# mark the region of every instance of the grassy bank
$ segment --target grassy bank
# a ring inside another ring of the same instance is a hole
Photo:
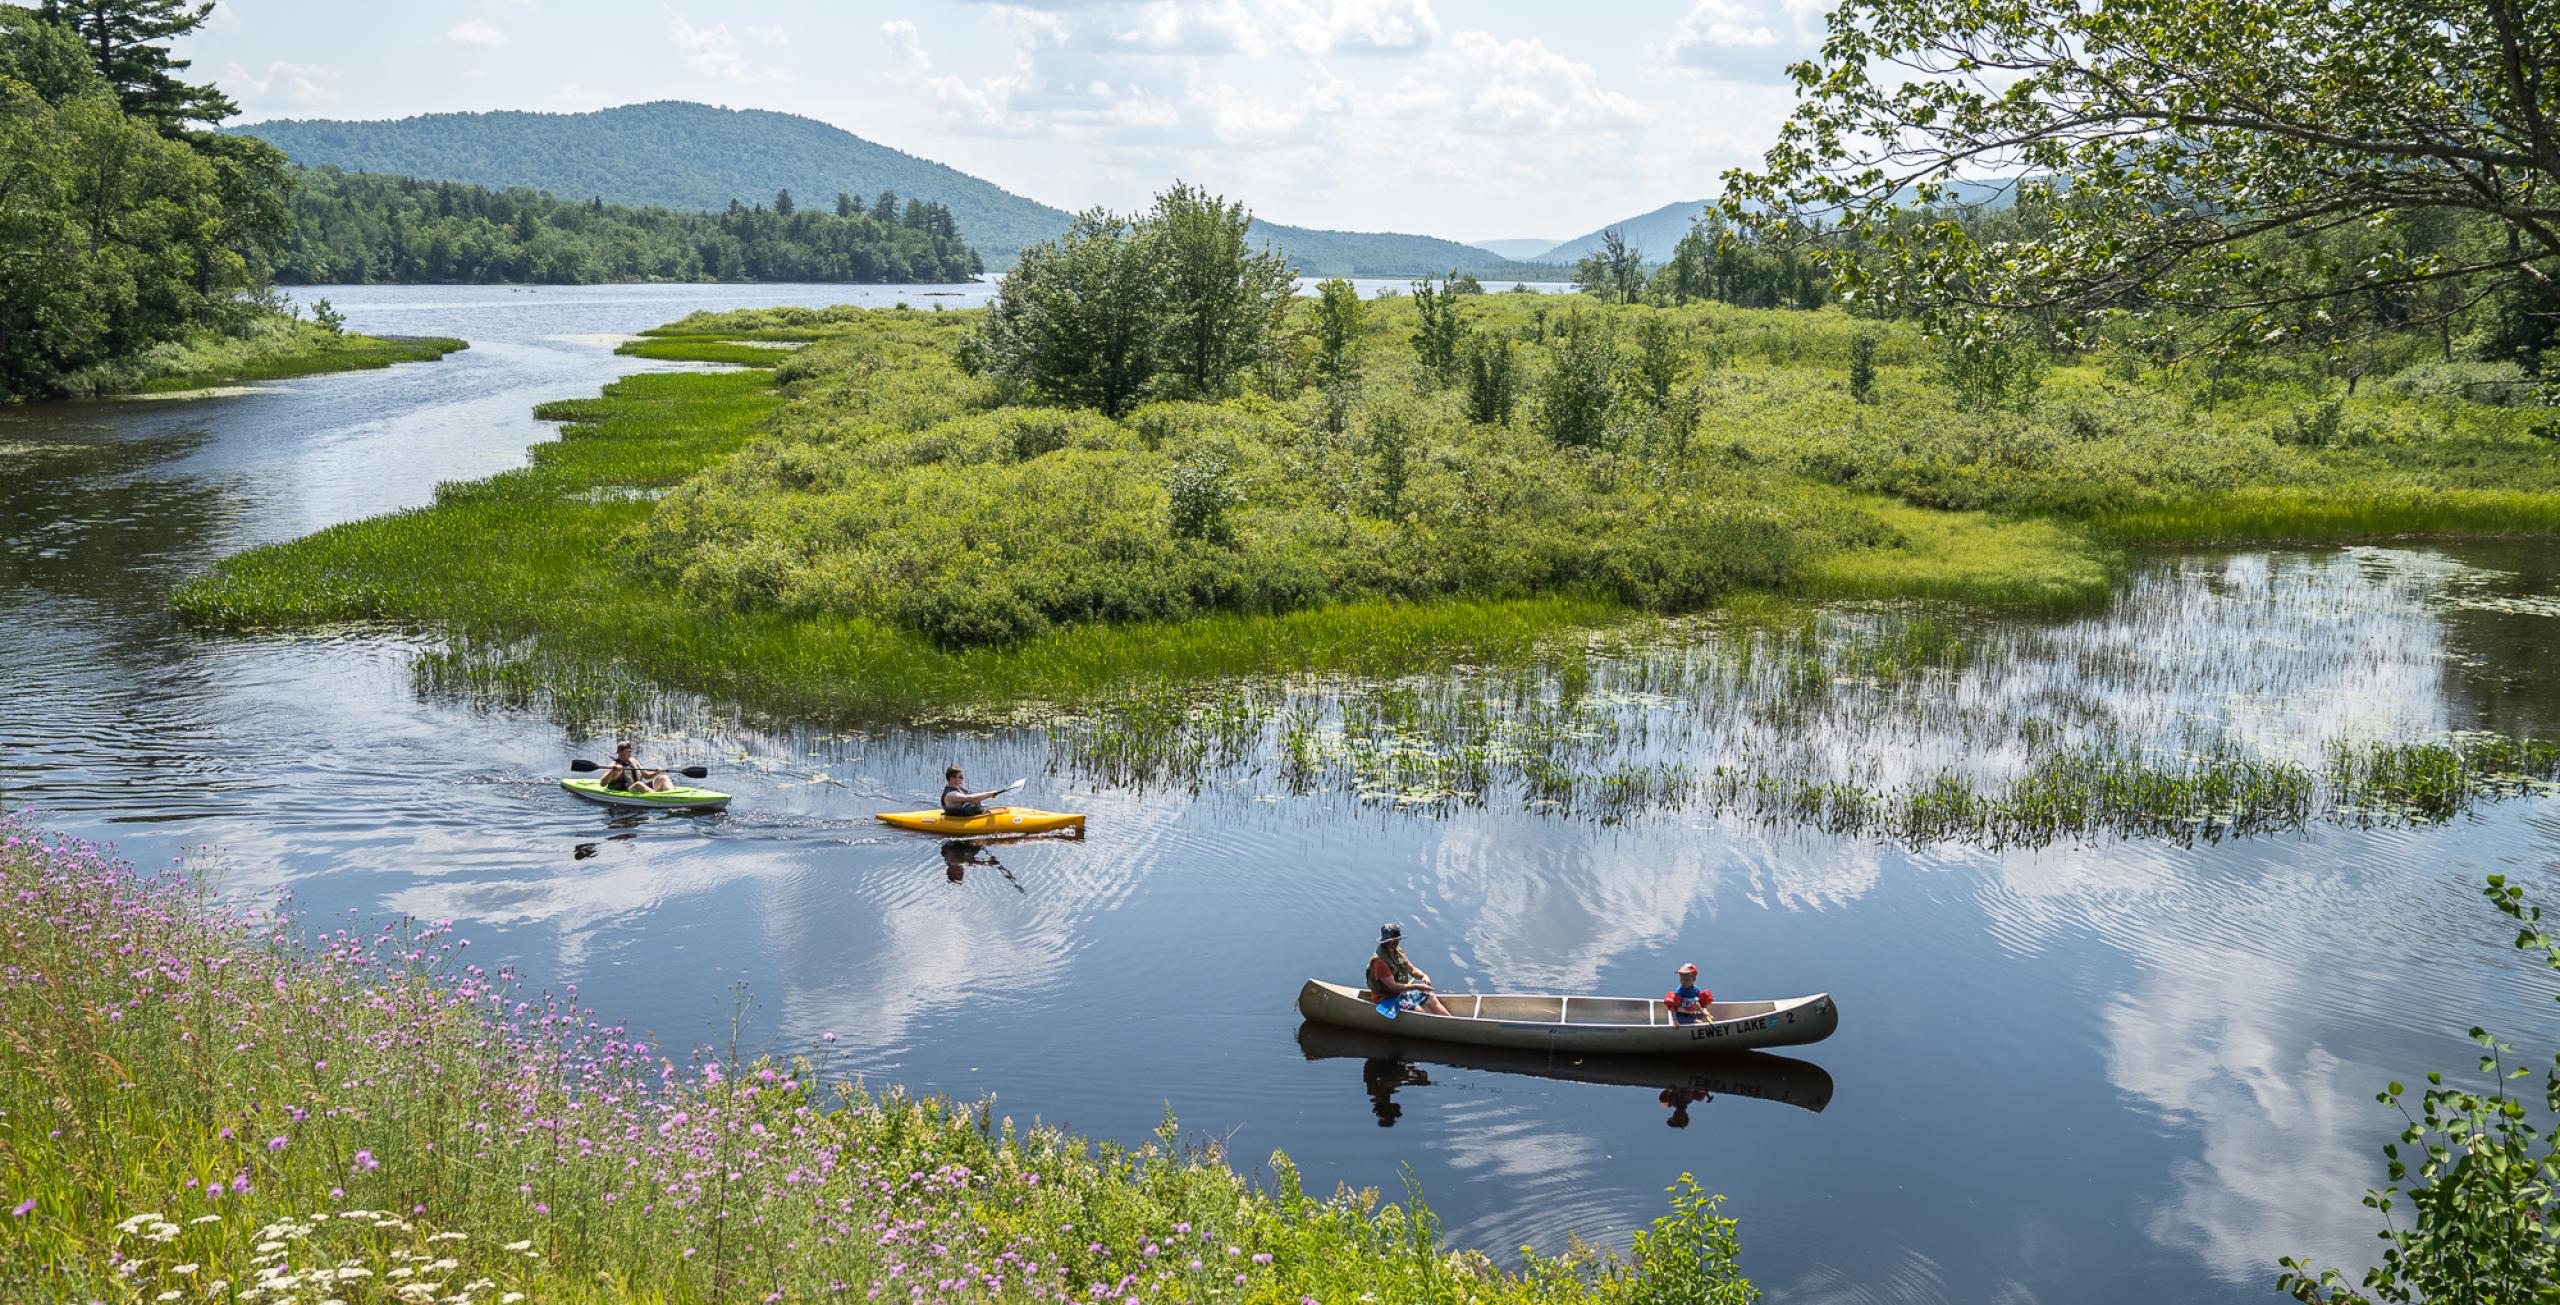
[[[1633,1262],[1533,1259],[1516,1271],[1440,1245],[1428,1209],[1355,1192],[1311,1198],[1279,1154],[1268,1185],[1250,1185],[1211,1147],[1181,1147],[1169,1127],[1154,1143],[1126,1150],[998,1116],[992,1102],[957,1103],[820,1085],[810,1062],[669,1050],[558,995],[473,966],[448,926],[410,921],[295,937],[281,923],[215,904],[180,875],[143,878],[98,850],[0,824],[0,876],[13,916],[0,948],[0,1294],[14,1299],[716,1302],[742,1300],[1649,1302],[1752,1298],[1732,1264],[1732,1225],[1690,1190],[1637,1243]]]
[[[330,332],[317,324],[278,317],[259,319],[236,333],[201,331],[181,341],[155,346],[132,358],[79,374],[73,381],[74,392],[92,395],[140,395],[172,393],[433,360],[469,346],[463,340],[444,337],[388,338]]]
[[[1072,709],[1133,678],[1207,678],[1313,669],[1379,673],[1528,656],[1562,633],[1638,613],[1701,610],[1746,590],[1864,599],[1921,598],[2046,611],[2101,600],[2125,546],[2432,533],[2533,534],[2560,530],[2560,446],[2544,437],[2545,414],[2375,386],[2350,403],[2299,377],[2261,376],[2247,400],[2186,396],[2176,375],[2136,381],[2065,368],[2029,399],[1992,412],[1959,407],[1917,336],[1832,314],[1601,306],[1576,298],[1493,294],[1465,304],[1477,338],[1507,343],[1520,379],[1507,417],[1486,421],[1471,383],[1426,374],[1409,343],[1414,310],[1395,299],[1369,305],[1350,380],[1314,384],[1302,338],[1250,395],[1210,402],[1167,395],[1115,421],[1092,411],[1026,404],[959,365],[976,313],[777,309],[688,318],[631,347],[651,357],[741,364],[741,373],[639,376],[543,412],[571,424],[522,471],[444,491],[434,506],[243,554],[178,593],[188,618],[220,629],[381,620],[456,633],[464,646],[435,671],[446,684],[591,679],[595,655],[657,680],[796,713],[872,718],[1012,715],[1026,702]],[[1579,365],[1606,382],[1591,443],[1564,441],[1547,377]],[[1871,403],[1852,397],[1846,374],[1860,335],[1876,341]]]

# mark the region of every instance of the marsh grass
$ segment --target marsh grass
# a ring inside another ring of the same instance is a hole
[[[206,330],[181,341],[156,346],[133,358],[72,378],[72,388],[79,393],[132,395],[170,393],[435,360],[469,346],[464,340],[442,337],[390,338],[332,333],[315,324],[275,318],[237,336]]]
[[[1101,1144],[999,1114],[993,1099],[964,1103],[819,1079],[829,1033],[800,1055],[758,1056],[739,1022],[721,1047],[675,1050],[501,969],[479,968],[449,923],[405,920],[315,929],[215,901],[184,874],[141,876],[100,850],[0,821],[0,884],[12,906],[0,953],[0,1291],[12,1300],[426,1301],[460,1303],[882,1299],[922,1302],[1208,1301],[1629,1302],[1657,1299],[1659,1281],[1743,1283],[1732,1261],[1733,1224],[1690,1188],[1622,1260],[1582,1252],[1501,1269],[1483,1253],[1446,1248],[1428,1207],[1366,1191],[1310,1197],[1285,1155],[1271,1155],[1267,1184],[1247,1182],[1213,1143],[1185,1144],[1171,1122],[1140,1146]]]

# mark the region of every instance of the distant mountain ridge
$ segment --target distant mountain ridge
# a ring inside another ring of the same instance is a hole
[[[765,110],[733,110],[684,101],[657,101],[579,113],[512,111],[430,114],[395,120],[277,120],[226,128],[275,143],[299,164],[505,187],[528,186],[568,199],[694,211],[723,210],[730,200],[764,204],[785,188],[801,206],[823,207],[842,191],[871,202],[882,189],[948,206],[966,239],[993,268],[1008,265],[1022,247],[1062,232],[1071,215],[957,169],[873,142],[816,119]],[[1511,261],[1459,242],[1414,235],[1317,230],[1257,222],[1255,231],[1287,250],[1305,275],[1429,276],[1455,269],[1503,279],[1554,278],[1556,269]]]
[[[1557,244],[1535,256],[1541,261],[1569,265],[1599,248],[1605,230],[1619,230],[1630,245],[1642,251],[1649,262],[1659,262],[1669,258],[1673,247],[1688,231],[1693,221],[1704,215],[1713,200],[1703,199],[1688,201],[1678,201]]]

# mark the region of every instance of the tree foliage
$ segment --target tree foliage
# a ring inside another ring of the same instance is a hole
[[[499,191],[457,183],[346,173],[325,167],[302,171],[291,208],[292,234],[275,267],[279,279],[312,283],[702,281],[947,282],[964,280],[981,268],[946,208],[913,202],[884,224],[844,197],[833,213],[795,205],[791,212],[732,203],[723,214],[685,213],[562,200],[524,188]]]
[[[1164,334],[1159,249],[1136,220],[1097,208],[1081,213],[1062,237],[1025,248],[989,311],[977,349],[986,369],[1049,397],[1090,404],[1115,417],[1129,411],[1156,373]]]
[[[1465,332],[1456,297],[1462,294],[1455,271],[1436,286],[1428,277],[1412,282],[1412,293],[1417,311],[1417,325],[1411,336],[1423,376],[1431,386],[1445,386],[1453,381],[1461,363],[1460,348]],[[1479,285],[1473,293],[1482,293]]]
[[[237,105],[211,84],[189,84],[179,77],[191,63],[172,54],[169,43],[200,28],[215,8],[213,0],[43,0],[39,13],[46,20],[73,32],[126,113],[148,120],[166,134],[175,134],[192,124],[214,124],[237,114]]]
[[[1838,238],[1824,253],[1845,294],[1889,307],[1922,310],[1947,329],[1993,329],[2024,315],[2064,344],[2088,344],[2103,328],[2103,309],[2141,314],[2155,329],[2184,325],[2201,346],[2228,350],[2325,335],[2340,312],[2383,291],[2427,296],[2419,316],[2456,312],[2483,295],[2560,278],[2560,30],[2548,0],[2387,0],[2343,5],[2314,0],[1848,0],[1833,11],[1820,57],[1792,69],[1799,103],[1758,173],[1728,176],[1725,212],[1768,229],[1811,216],[1836,217]],[[2430,247],[2384,238],[2350,249],[2330,237],[2431,209],[2477,216],[2495,238]],[[1964,178],[2011,178],[2026,219],[1991,241],[1947,211]]]
[[[1630,245],[1619,228],[1612,227],[1602,233],[1600,247],[1576,262],[1575,281],[1581,289],[1611,303],[1633,303],[1642,295],[1646,282],[1643,251]]]
[[[972,366],[1048,397],[1092,404],[1117,417],[1160,380],[1194,396],[1226,393],[1243,370],[1271,355],[1295,275],[1273,250],[1248,248],[1249,212],[1197,188],[1177,182],[1145,216],[1121,216],[1097,208],[1080,215],[1063,237],[1026,247],[969,349]]]
[[[1158,245],[1167,307],[1164,354],[1166,366],[1198,396],[1215,397],[1228,392],[1238,374],[1264,356],[1294,288],[1294,273],[1283,255],[1267,246],[1256,249],[1247,240],[1252,218],[1241,203],[1233,203],[1179,180],[1156,199],[1147,235]]]
[[[1356,379],[1356,364],[1364,307],[1349,280],[1330,278],[1318,284],[1315,308],[1314,335],[1317,349],[1316,372],[1322,384],[1329,389],[1343,389]]]

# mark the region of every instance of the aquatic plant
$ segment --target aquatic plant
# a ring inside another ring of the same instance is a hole
[[[574,988],[534,992],[508,967],[479,967],[450,921],[339,921],[310,927],[213,899],[185,873],[141,875],[97,846],[47,836],[0,823],[0,888],[10,904],[0,960],[0,1294],[15,1299],[484,1302],[889,1299],[905,1301],[1652,1301],[1683,1282],[1739,1283],[1731,1225],[1692,1192],[1626,1257],[1525,1255],[1517,1271],[1443,1244],[1426,1205],[1349,1191],[1314,1198],[1284,1155],[1271,1156],[1269,1184],[1249,1184],[1211,1143],[1185,1144],[1171,1124],[1137,1147],[1100,1144],[1000,1115],[994,1103],[919,1098],[818,1079],[830,1033],[798,1056],[759,1056],[734,1028],[726,1046],[676,1053],[580,1004]]]

